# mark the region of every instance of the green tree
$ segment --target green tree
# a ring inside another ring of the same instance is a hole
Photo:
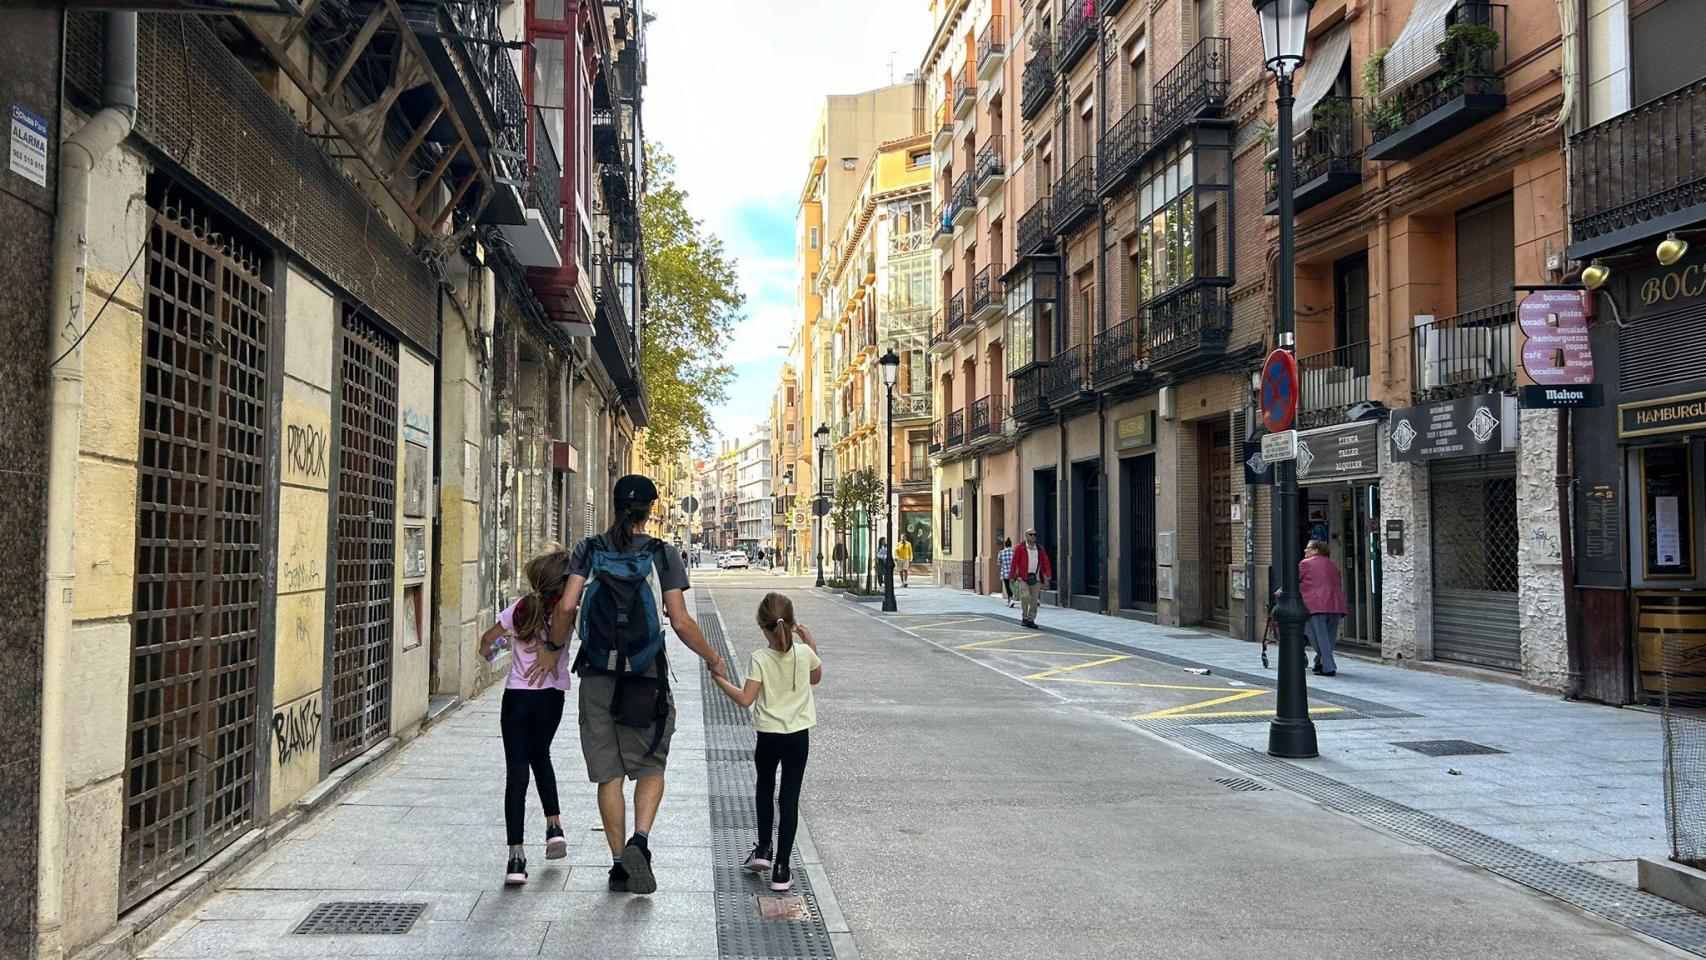
[[[851,471],[836,481],[832,513],[837,530],[849,532],[857,525],[867,533],[866,544],[873,542],[876,519],[885,507],[886,493],[882,478],[874,468],[864,468]],[[872,589],[869,549],[867,552],[865,568],[865,590]]]
[[[703,449],[712,431],[711,408],[723,400],[734,373],[722,355],[733,325],[741,318],[746,297],[739,287],[735,261],[726,254],[721,240],[688,211],[688,195],[674,182],[675,159],[658,145],[647,144],[647,185],[641,206],[641,225],[647,274],[647,309],[641,339],[641,373],[649,395],[649,420],[642,454],[649,463],[667,463],[695,448]]]

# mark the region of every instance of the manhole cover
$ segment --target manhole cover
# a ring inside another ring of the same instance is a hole
[[[756,910],[759,917],[769,921],[810,921],[810,911],[803,896],[798,895],[782,896],[772,896],[758,895],[754,897]]]
[[[1269,788],[1254,779],[1240,777],[1238,778],[1227,777],[1223,778],[1214,778],[1216,782],[1236,792],[1246,792],[1265,791]]]
[[[293,934],[380,935],[396,935],[408,933],[425,909],[426,903],[371,901],[321,903],[293,930]]]
[[[1392,742],[1391,745],[1427,755],[1437,757],[1465,755],[1483,755],[1506,754],[1503,750],[1465,740],[1454,739],[1428,740]]]

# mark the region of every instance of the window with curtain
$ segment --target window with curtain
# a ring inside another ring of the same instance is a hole
[[[565,62],[565,44],[561,38],[539,37],[532,41],[534,62],[533,81],[533,103],[541,108],[553,149],[558,157],[568,156],[564,149]]]

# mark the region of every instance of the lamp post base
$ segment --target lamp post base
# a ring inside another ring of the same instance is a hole
[[[1270,723],[1268,755],[1286,759],[1307,759],[1319,756],[1314,724],[1306,719],[1301,721],[1276,719]]]

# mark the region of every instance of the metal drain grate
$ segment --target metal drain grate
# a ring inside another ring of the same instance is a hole
[[[1442,739],[1440,740],[1425,740],[1392,742],[1391,745],[1433,757],[1440,757],[1466,755],[1505,755],[1507,751],[1461,739]]]
[[[1383,827],[1403,837],[1492,872],[1685,951],[1706,957],[1706,918],[1674,903],[1568,863],[1561,862],[1431,814],[1378,796],[1225,739],[1187,721],[1155,721],[1144,728],[1175,743],[1339,811]]]
[[[425,910],[427,904],[417,902],[353,901],[323,903],[316,906],[304,920],[293,930],[293,934],[314,935],[399,935],[408,933]]]
[[[1215,778],[1215,782],[1225,786],[1235,792],[1251,792],[1268,791],[1268,787],[1258,781],[1245,777],[1222,777]]]
[[[796,850],[791,862],[795,896],[766,905],[757,898],[774,899],[762,881],[739,867],[756,834],[753,788],[754,772],[752,754],[756,741],[748,715],[719,691],[707,674],[701,671],[713,854],[713,870],[720,956],[727,958],[799,958],[803,960],[834,960],[834,950],[807,873],[802,867]],[[697,598],[698,619],[708,641],[729,666],[731,681],[740,685],[739,666],[730,649],[712,595],[707,591]]]

